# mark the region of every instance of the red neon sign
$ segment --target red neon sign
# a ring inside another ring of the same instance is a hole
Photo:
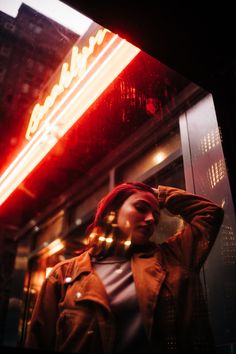
[[[61,70],[60,78],[58,84],[54,85],[49,96],[48,95],[42,105],[38,103],[34,106],[29,123],[26,134],[26,139],[29,140],[33,137],[32,136],[37,130],[41,122],[47,113],[49,109],[53,106],[57,97],[61,95],[64,91],[64,90],[70,86],[73,79],[81,77],[86,70],[89,58],[94,51],[95,45],[101,45],[107,32],[110,32],[106,29],[99,29],[95,36],[91,36],[89,39],[89,46],[84,46],[80,53],[78,47],[76,46],[73,47],[71,55],[70,66],[67,62],[63,63]]]
[[[47,154],[57,142],[73,125],[103,92],[108,86],[141,50],[116,35],[111,34],[110,38],[103,46],[98,54],[88,65],[84,66],[84,71],[66,91],[60,101],[53,107],[49,110],[45,110],[46,103],[53,99],[52,90],[48,100],[41,106],[44,113],[44,119],[43,124],[37,126],[33,135],[25,147],[3,174],[0,179],[0,206],[20,184]],[[73,72],[72,68],[76,68],[73,63],[69,70],[63,71],[63,85],[73,80],[73,76],[77,69]],[[37,117],[37,123],[42,122]],[[89,50],[93,47],[90,42]],[[77,54],[74,54],[73,59],[74,60]],[[85,54],[83,58],[87,58]]]

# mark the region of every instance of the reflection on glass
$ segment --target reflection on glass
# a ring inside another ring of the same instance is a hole
[[[225,177],[225,163],[223,159],[219,159],[221,160],[217,161],[208,168],[207,173],[208,180],[210,181],[210,185],[212,189]]]
[[[221,257],[220,258],[223,265],[235,265],[236,263],[236,239],[234,231],[232,226],[225,223],[222,227],[222,232],[220,249],[220,253]]]
[[[217,128],[218,129],[212,130],[209,132],[202,138],[200,142],[201,150],[203,154],[208,152],[210,150],[216,147],[221,141],[219,129]]]

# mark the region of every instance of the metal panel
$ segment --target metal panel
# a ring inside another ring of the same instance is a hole
[[[224,205],[225,213],[224,221],[217,239],[207,260],[204,267],[205,271],[202,275],[205,282],[209,310],[209,314],[219,354],[224,350],[232,354],[233,343],[236,343],[236,329],[235,325],[236,311],[236,225],[234,208],[221,141],[221,136],[217,121],[212,95],[208,95],[184,114],[180,118],[180,125],[184,166],[187,189],[200,195],[207,197],[220,205]]]

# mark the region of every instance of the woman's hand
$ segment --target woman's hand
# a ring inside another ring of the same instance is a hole
[[[152,188],[157,199],[158,204],[160,209],[162,209],[164,207],[165,199],[165,187],[159,186],[156,188]]]

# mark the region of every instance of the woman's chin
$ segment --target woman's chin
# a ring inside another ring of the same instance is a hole
[[[141,237],[139,234],[139,236],[131,238],[131,244],[134,245],[144,245],[148,243],[149,241],[149,237],[142,235]]]

